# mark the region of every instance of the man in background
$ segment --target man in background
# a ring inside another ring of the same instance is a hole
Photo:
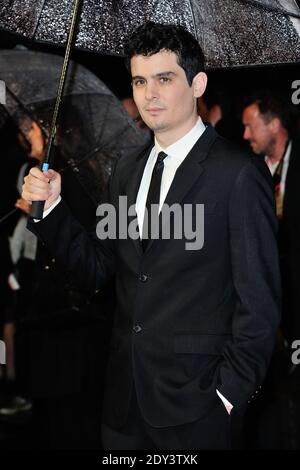
[[[291,132],[291,125],[289,117],[289,105],[282,97],[271,91],[263,91],[255,94],[246,101],[243,111],[244,139],[248,141],[254,153],[263,157],[273,177],[277,216],[279,224],[279,246],[283,293],[283,304],[282,333],[290,346],[294,340],[300,339],[300,295],[299,291],[300,279],[300,192],[299,188],[300,176],[300,143],[299,138],[294,137]]]

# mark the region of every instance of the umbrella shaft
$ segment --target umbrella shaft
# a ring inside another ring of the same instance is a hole
[[[82,4],[82,0],[74,0],[74,7],[70,29],[62,69],[55,106],[52,120],[49,138],[46,150],[46,153],[44,163],[49,163],[54,137],[55,139],[58,118],[60,110],[61,102],[64,90],[68,68],[70,60],[70,55],[72,48],[80,14]]]
[[[53,142],[56,132],[57,122],[59,114],[62,97],[66,81],[67,72],[70,60],[70,54],[72,47],[76,29],[78,22],[80,14],[80,8],[83,0],[74,0],[74,7],[71,24],[66,49],[58,90],[58,92],[54,110],[49,138],[46,149],[46,153],[44,161],[42,165],[42,170],[45,171],[47,170],[49,166],[51,153]],[[30,216],[37,219],[41,220],[43,217],[44,206],[45,202],[43,201],[34,201],[32,205]]]
[[[14,208],[14,209],[7,213],[7,214],[0,218],[0,224],[4,222],[6,220],[11,216],[16,213],[19,209],[18,208]]]

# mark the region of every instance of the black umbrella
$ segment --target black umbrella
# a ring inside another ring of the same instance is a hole
[[[56,138],[56,145],[59,149],[59,153],[64,162],[60,167],[72,167],[77,178],[89,194],[96,206],[103,196],[102,192],[108,180],[113,163],[120,157],[134,154],[138,155],[149,143],[149,133],[138,128],[124,109],[119,101],[107,87],[91,72],[82,66],[71,61],[68,72]],[[23,129],[28,118],[37,120],[47,136],[49,133],[63,59],[55,55],[23,50],[0,51],[0,79],[6,82],[7,93],[5,109],[19,124]]]
[[[139,24],[147,20],[159,22],[182,24],[197,37],[206,55],[208,66],[227,66],[299,61],[300,55],[299,10],[294,0],[274,0],[271,5],[271,0],[211,0],[207,3],[202,0],[84,0],[75,0],[71,2],[67,0],[2,0],[0,7],[0,28],[15,32],[37,40],[63,44],[69,31],[64,63],[61,74],[43,170],[47,169],[64,87],[69,60],[78,21],[81,20],[76,44],[81,47],[102,52],[120,54],[125,36]],[[42,217],[44,203],[34,203],[32,215],[38,218]]]
[[[56,135],[57,123],[63,94],[66,82],[67,73],[69,65],[71,51],[76,35],[76,31],[81,12],[82,2],[84,0],[74,0],[73,9],[71,19],[64,60],[62,65],[55,103],[52,117],[51,126],[46,147],[44,162],[41,167],[43,171],[47,171],[49,167],[53,141]],[[45,201],[34,201],[32,205],[31,216],[40,219],[42,219]],[[25,16],[25,23],[27,19]],[[10,8],[13,5],[9,5]]]
[[[119,0],[84,0],[76,43],[76,47],[104,53],[121,55],[123,42],[128,33],[142,23],[148,20],[159,22],[181,24],[195,35],[204,49],[209,67],[225,67],[294,62],[300,60],[300,12],[295,0]],[[1,0],[0,9],[0,28],[40,41],[61,44],[65,44],[74,2],[67,0]]]

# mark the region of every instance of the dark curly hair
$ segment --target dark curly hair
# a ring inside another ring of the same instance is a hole
[[[177,56],[177,62],[184,70],[189,84],[191,87],[193,79],[199,72],[204,71],[204,64],[205,60],[203,52],[199,44],[192,34],[181,26],[161,24],[152,22],[146,22],[134,31],[127,40],[124,46],[124,51],[126,67],[130,72],[130,61],[133,56],[138,55],[150,56],[164,50],[174,52]]]

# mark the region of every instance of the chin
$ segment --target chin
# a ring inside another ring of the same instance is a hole
[[[255,146],[251,145],[251,147],[252,151],[256,154],[259,154],[260,153],[259,149]]]
[[[155,132],[159,131],[163,131],[168,128],[168,127],[166,123],[158,122],[154,122],[152,121],[148,126]]]

